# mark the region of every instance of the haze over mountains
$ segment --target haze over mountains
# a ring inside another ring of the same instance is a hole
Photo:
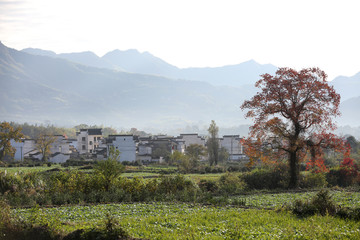
[[[68,53],[64,54],[57,54],[51,51],[47,51],[39,49],[28,48],[21,50],[30,54],[62,58],[74,62],[93,67],[104,68],[132,73],[147,74],[166,77],[174,79],[181,79],[201,81],[207,82],[215,86],[223,86],[221,85],[240,87],[248,84],[252,85],[259,79],[259,75],[266,73],[274,74],[277,68],[276,66],[270,64],[262,65],[252,60],[240,64],[211,68],[189,68],[181,69],[166,62],[159,58],[158,58],[147,52],[141,53],[134,49],[124,51],[116,50],[109,52],[102,57],[99,57],[91,52]]]
[[[239,107],[245,99],[248,99],[256,93],[254,83],[259,79],[259,75],[265,73],[273,74],[278,68],[272,65],[262,65],[252,60],[240,64],[213,68],[194,68],[180,69],[146,52],[140,53],[136,50],[129,50],[125,51],[115,50],[100,57],[91,52],[57,54],[53,52],[39,49],[26,49],[19,51],[7,47],[0,43],[0,116],[1,120],[8,120],[20,122],[43,122],[47,120],[58,125],[73,125],[81,123],[110,125],[118,127],[135,127],[143,129],[162,129],[163,133],[175,129],[183,128],[187,125],[208,125],[213,118],[222,127],[231,127],[251,123],[243,118],[244,114]],[[331,82],[342,97],[341,109],[344,115],[338,120],[340,125],[360,126],[360,87],[360,73],[352,77],[339,77]]]

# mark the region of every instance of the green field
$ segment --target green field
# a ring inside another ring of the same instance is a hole
[[[161,173],[163,170],[168,171],[175,171],[178,169],[175,167],[163,166],[159,166],[155,167],[151,166],[152,167],[127,167],[127,171],[121,174],[121,176],[131,178],[135,177],[152,178],[156,178],[162,175],[170,175]],[[21,172],[23,173],[36,172],[45,172],[52,169],[56,168],[62,170],[74,170],[78,169],[79,171],[92,172],[92,169],[88,169],[82,170],[81,167],[63,167],[60,165],[56,164],[49,167],[45,165],[44,166],[28,167],[0,167],[0,173],[5,171],[10,174],[13,174]],[[214,181],[218,180],[223,173],[209,173],[205,174],[186,174],[186,176],[192,179],[196,182],[198,182],[203,179],[210,180],[214,180]]]
[[[56,164],[50,167],[16,168],[6,168],[8,175],[3,175],[1,186],[5,189],[7,183],[11,184],[7,191],[2,194],[4,201],[13,201],[11,206],[20,206],[11,210],[12,219],[28,223],[32,226],[47,226],[63,236],[76,230],[81,229],[88,230],[96,228],[105,229],[105,222],[110,218],[119,223],[132,237],[148,239],[360,239],[360,220],[353,218],[342,219],[339,215],[333,216],[328,215],[322,216],[318,215],[301,218],[291,212],[292,207],[296,200],[306,201],[311,199],[319,192],[312,189],[291,191],[284,189],[271,190],[269,189],[226,192],[226,191],[209,192],[200,190],[199,186],[186,179],[190,178],[197,184],[202,180],[218,183],[219,190],[222,186],[220,180],[225,179],[229,180],[229,184],[234,184],[230,180],[239,180],[237,176],[242,173],[234,173],[230,175],[217,173],[207,174],[188,174],[184,175],[170,174],[176,169],[136,167],[131,165],[121,176],[125,179],[118,179],[116,191],[105,191],[101,189],[96,192],[77,195],[84,185],[98,186],[90,181],[97,180],[96,176],[78,171],[93,172],[92,168],[76,171],[67,171],[42,174],[24,174],[31,172],[44,172],[53,168],[74,170],[82,167],[63,168]],[[360,192],[337,187],[329,190],[332,200],[342,208],[360,209]],[[57,205],[57,207],[46,207],[24,208],[36,204],[35,200],[39,200],[41,206],[48,206]],[[30,204],[24,204],[21,200],[27,196]],[[109,196],[98,201],[92,200],[99,196]],[[153,184],[152,178],[160,178],[157,184]],[[57,177],[59,172],[59,178],[51,178],[52,174]],[[73,197],[77,201],[67,201]],[[97,203],[113,203],[111,204],[90,204]],[[43,184],[44,180],[48,181],[47,185]],[[82,183],[83,178],[89,180]],[[65,205],[71,203],[80,205]],[[63,201],[62,196],[68,197]],[[130,195],[134,198],[125,198]],[[149,190],[154,189],[155,194]],[[164,191],[163,186],[167,187]]]
[[[257,209],[246,209],[230,207],[220,207],[183,204],[175,204],[157,203],[145,204],[115,204],[88,206],[71,206],[55,208],[42,208],[38,210],[26,209],[14,209],[11,213],[24,219],[36,221],[42,223],[47,222],[52,226],[66,232],[70,232],[78,228],[88,229],[104,225],[104,220],[109,213],[132,236],[138,238],[157,239],[280,239],[360,239],[360,222],[345,220],[329,216],[315,216],[307,218],[299,218],[289,212]]]
[[[241,200],[245,201],[245,206],[249,207],[260,208],[273,209],[277,209],[293,203],[297,200],[310,200],[317,192],[308,191],[310,192],[286,193],[263,193],[246,195],[230,197],[231,201]],[[330,193],[334,202],[343,207],[355,208],[360,206],[360,192],[336,191],[332,190]]]

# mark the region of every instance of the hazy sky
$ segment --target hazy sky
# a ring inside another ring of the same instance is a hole
[[[296,1],[292,0],[233,0],[203,0],[92,0],[0,0],[0,39],[5,45],[19,50],[29,47],[52,50],[58,53],[88,51],[92,51],[100,56],[115,49],[136,49],[149,52],[178,67],[189,67],[220,66],[239,63],[252,59],[260,63],[270,63],[280,67],[284,66],[298,68],[317,66],[328,72],[330,80],[339,75],[351,76],[360,71],[360,0],[339,0],[335,1],[309,0]]]

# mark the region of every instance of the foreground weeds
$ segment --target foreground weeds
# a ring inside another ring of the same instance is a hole
[[[173,204],[159,203],[141,204],[113,204],[90,206],[77,206],[53,208],[42,208],[38,210],[42,216],[50,222],[59,222],[66,234],[73,233],[77,231],[90,232],[100,226],[104,229],[111,229],[113,225],[118,227],[134,238],[151,239],[239,239],[243,238],[268,239],[333,239],[337,238],[346,239],[360,239],[360,221],[346,220],[328,215],[316,215],[305,218],[300,218],[288,211],[281,211],[254,209],[248,209],[225,206],[221,207],[189,204]],[[27,221],[32,216],[31,209],[15,209],[11,211],[13,217],[19,217]]]

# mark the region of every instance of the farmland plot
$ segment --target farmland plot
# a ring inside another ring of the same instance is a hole
[[[72,206],[53,208],[27,209],[14,209],[12,213],[26,220],[43,222],[67,232],[82,228],[89,229],[103,225],[106,215],[109,214],[116,219],[125,230],[133,237],[153,239],[237,239],[241,238],[272,239],[356,239],[360,239],[360,222],[345,220],[329,216],[315,216],[307,218],[299,218],[289,212],[257,209],[246,209],[230,207],[222,207],[181,204],[152,203],[150,204],[112,204],[88,206]]]

